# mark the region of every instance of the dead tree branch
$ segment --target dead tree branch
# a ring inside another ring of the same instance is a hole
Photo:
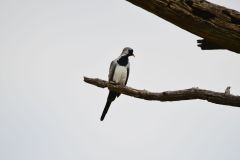
[[[162,101],[162,102],[167,101],[172,101],[191,100],[198,99],[202,100],[206,100],[209,102],[217,104],[227,105],[231,106],[240,107],[240,96],[237,96],[225,93],[211,91],[197,88],[193,88],[181,90],[173,91],[166,91],[157,93],[146,91],[148,90],[140,90],[129,87],[125,87],[120,85],[112,84],[107,81],[102,80],[97,78],[90,78],[84,77],[84,81],[87,83],[97,86],[101,88],[105,88],[107,87],[111,90],[119,93],[138,98],[147,100],[151,100]]]
[[[240,53],[240,13],[237,11],[211,3],[205,0],[127,0],[127,1],[148,11],[176,25],[183,29],[203,38],[202,40],[198,40],[198,45],[201,49],[205,50],[214,49],[227,49],[236,53]]]

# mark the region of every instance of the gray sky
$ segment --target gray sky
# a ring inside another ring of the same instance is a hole
[[[228,159],[235,160],[240,160],[240,109],[232,107],[211,104],[201,100],[176,102],[156,102],[146,101],[122,95],[113,103],[104,121],[99,121],[108,93],[107,89],[101,89],[83,82],[83,76],[96,77],[107,79],[110,62],[118,56],[124,47],[129,46],[134,49],[136,58],[131,58],[131,71],[128,86],[155,91],[172,90],[189,88],[194,86],[223,92],[228,85],[232,86],[231,93],[240,95],[240,77],[238,73],[240,56],[229,51],[201,51],[196,45],[197,37],[125,1],[113,0],[98,1],[66,0],[57,1],[51,0],[1,0],[0,5],[0,126],[0,160],[91,160],[98,159],[111,160],[134,159],[143,160],[148,159],[157,160],[161,159],[168,160],[224,160]],[[240,0],[210,0],[212,2],[240,10]]]

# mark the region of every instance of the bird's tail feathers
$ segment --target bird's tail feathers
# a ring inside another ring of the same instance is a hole
[[[107,113],[110,106],[112,102],[112,101],[107,100],[105,107],[101,116],[101,119],[99,120],[103,121],[105,117],[105,116]]]
[[[100,119],[102,122],[104,120],[105,116],[107,113],[110,106],[112,102],[113,101],[114,101],[116,97],[116,93],[110,91],[108,96],[106,104]]]

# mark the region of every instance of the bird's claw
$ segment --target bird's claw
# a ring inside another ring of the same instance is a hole
[[[109,81],[110,84],[116,85],[117,83],[113,81]]]

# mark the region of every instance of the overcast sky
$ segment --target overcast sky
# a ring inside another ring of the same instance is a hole
[[[125,1],[115,0],[94,1],[72,0],[0,0],[0,7],[0,150],[0,160],[7,160],[132,160],[160,159],[169,160],[228,160],[240,160],[240,108],[212,104],[201,100],[174,102],[160,102],[146,101],[122,95],[114,101],[104,121],[99,120],[107,98],[108,90],[95,87],[83,82],[83,76],[107,79],[110,61],[118,57],[124,47],[128,46],[133,48],[136,57],[131,59],[131,69],[128,85],[140,89],[146,89],[152,91],[159,91],[182,89],[196,87],[222,92],[230,85],[232,94],[240,95],[240,78],[239,73],[240,55],[225,50],[221,51],[201,51],[196,45],[197,36],[191,34],[167,22],[152,14]],[[211,1],[240,11],[240,0],[210,0]]]

